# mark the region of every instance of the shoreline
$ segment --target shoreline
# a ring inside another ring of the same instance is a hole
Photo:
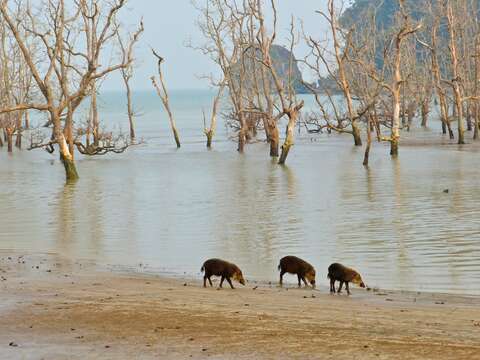
[[[316,290],[299,288],[293,285],[280,289],[275,283],[251,282],[244,287],[235,283],[236,289],[203,288],[201,279],[150,274],[113,271],[90,262],[70,261],[54,255],[10,255],[0,251],[0,323],[0,348],[7,359],[77,359],[90,358],[107,359],[130,358],[161,358],[276,359],[280,358],[359,359],[460,359],[474,358],[480,351],[480,296],[380,290],[368,291],[352,286],[352,295],[330,295],[326,286]]]
[[[200,271],[196,272],[188,272],[172,269],[156,267],[148,264],[139,264],[123,265],[107,263],[100,263],[90,258],[74,258],[62,255],[55,252],[50,252],[34,253],[26,251],[20,251],[17,249],[0,249],[0,258],[15,257],[22,256],[40,260],[41,257],[48,258],[58,258],[63,262],[67,262],[73,264],[80,263],[102,273],[109,273],[120,276],[136,276],[155,279],[159,278],[203,283],[203,275]],[[416,295],[421,294],[425,296],[473,299],[478,299],[480,305],[480,293],[458,292],[439,291],[386,288],[374,286],[370,287],[367,283],[367,287],[372,293],[379,292],[384,292],[412,297]],[[246,279],[247,285],[256,286],[275,287],[278,283],[278,279],[257,278],[249,275]],[[320,291],[327,294],[329,290],[328,280],[325,275],[324,283],[319,284],[318,277],[315,291]],[[296,287],[297,281],[295,275],[290,275],[284,278],[284,282],[287,286]],[[350,288],[357,289],[361,292],[363,291],[352,283]]]

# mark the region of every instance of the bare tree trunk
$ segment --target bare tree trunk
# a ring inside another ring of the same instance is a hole
[[[274,119],[272,119],[268,121],[269,132],[270,136],[270,156],[273,157],[278,157],[279,155],[279,145],[280,141],[279,132],[278,128],[277,123]]]
[[[170,125],[172,130],[175,142],[176,142],[177,148],[181,147],[179,136],[176,126],[174,118],[170,108],[169,99],[168,93],[166,87],[162,70],[161,69],[161,65],[164,59],[161,57],[152,49],[153,54],[158,60],[158,71],[161,87],[157,83],[155,77],[151,76],[152,83],[161,99],[169,118]]]
[[[472,130],[471,107],[470,103],[468,101],[466,108],[466,115],[467,131],[472,131]]]
[[[394,68],[394,76],[392,89],[393,105],[393,111],[391,133],[390,142],[391,146],[390,153],[391,156],[398,156],[398,150],[400,134],[400,124],[401,102],[401,96],[400,94],[402,82],[401,69],[401,49],[402,37],[400,33],[396,39],[395,45],[396,49]]]
[[[480,37],[477,33],[475,40],[475,51],[474,74],[474,79],[475,83],[474,88],[474,94],[475,98],[473,101],[473,105],[474,127],[474,132],[473,139],[476,140],[479,138],[479,115],[480,117],[479,108],[479,102],[478,98],[480,89],[479,87],[480,75],[480,57],[479,59],[480,53],[479,54],[480,46]]]
[[[89,116],[88,118],[86,132],[85,136],[86,140],[86,147],[89,148],[90,148],[91,144],[92,130],[92,121],[93,117],[92,112],[92,106],[90,106],[89,112]]]
[[[69,148],[69,153],[71,154],[72,160],[74,156],[74,149],[73,128],[73,113],[72,109],[70,105],[68,105],[67,110],[67,115],[65,119],[64,132],[63,130],[64,136],[65,138]],[[100,145],[98,141],[96,146]]]
[[[212,112],[210,120],[210,125],[208,129],[206,125],[205,113],[203,113],[204,123],[204,132],[207,138],[207,147],[209,150],[212,146],[213,137],[215,133],[216,129],[217,121],[217,115],[218,109],[223,92],[225,85],[221,84],[216,95],[215,95],[212,107]]]
[[[244,128],[242,128],[239,130],[238,137],[238,146],[237,151],[240,153],[244,153],[246,141],[247,141],[246,132]]]
[[[430,48],[432,61],[432,71],[434,79],[434,83],[436,92],[439,99],[441,115],[442,126],[442,130],[443,134],[446,134],[448,129],[450,139],[454,139],[453,131],[451,130],[451,126],[448,111],[448,107],[446,98],[444,90],[442,86],[441,76],[439,62],[437,52],[437,35],[439,24],[440,24],[438,19],[436,19],[431,33],[432,39],[432,44]]]
[[[400,103],[399,92],[395,92],[393,98],[394,96],[393,116],[392,123],[391,136],[390,145],[391,143],[390,156],[398,156],[398,150],[400,134],[399,130],[400,128]]]
[[[100,145],[100,135],[99,124],[98,111],[97,98],[96,87],[94,86],[92,90],[91,97],[91,109],[92,123],[93,143],[96,148]]]
[[[354,142],[355,146],[362,146],[362,142],[360,132],[359,125],[358,127],[357,121],[352,121],[352,135],[354,139]]]
[[[69,152],[67,153],[65,149],[65,147],[68,151],[68,146],[65,141],[62,143],[60,143],[60,153],[61,153],[60,157],[64,166],[65,170],[67,183],[68,182],[72,182],[78,180],[79,177],[76,168],[75,163],[73,158]]]
[[[238,147],[237,149],[239,153],[243,153],[245,148],[245,146],[247,139],[247,134],[248,128],[246,123],[245,116],[243,112],[242,111],[239,115],[240,119],[239,118],[240,125],[240,129],[238,133]]]
[[[457,123],[458,139],[458,144],[465,144],[464,138],[464,134],[463,113],[463,107],[460,87],[457,80],[455,80],[454,83],[454,90],[455,106],[457,110],[457,119],[458,125]]]
[[[393,81],[392,85],[388,87],[393,96],[393,113],[392,120],[391,135],[389,140],[391,145],[390,154],[393,157],[398,156],[398,151],[400,135],[401,90],[403,81],[402,76],[401,68],[402,52],[401,54],[402,47],[402,43],[406,36],[413,34],[421,28],[421,23],[415,27],[410,27],[408,23],[408,17],[403,7],[403,2],[399,2],[400,8],[404,22],[403,26],[397,34],[395,38],[395,48],[393,76]]]
[[[440,102],[441,117],[442,123],[442,128],[444,129],[448,129],[449,138],[454,140],[454,135],[453,131],[451,127],[451,123],[448,112],[448,107],[445,95],[441,89],[438,93]],[[443,133],[446,134],[446,130],[444,130]]]
[[[367,113],[367,144],[365,149],[363,165],[368,168],[369,162],[369,155],[371,146],[372,138],[371,131],[372,133],[372,115],[369,113]]]
[[[474,132],[473,139],[476,140],[479,138],[479,118],[478,120],[479,114],[479,109],[477,101],[475,101],[474,116]]]
[[[23,130],[22,126],[23,112],[18,112],[20,113],[16,114],[17,118],[16,127],[16,139],[15,146],[20,149],[21,149],[22,145],[22,130]]]
[[[375,105],[373,111],[373,113],[374,124],[376,135],[377,141],[380,142],[382,138],[380,126],[378,119],[377,109]]]
[[[212,147],[213,135],[214,135],[213,131],[209,130],[206,133],[207,140],[207,144],[206,145],[208,149],[211,149]]]
[[[12,153],[13,151],[13,129],[9,127],[7,127],[6,130],[7,152]]]
[[[128,80],[124,78],[125,88],[126,86],[127,100],[127,108],[129,123],[130,134],[130,138],[131,142],[134,142],[136,137],[135,130],[134,116],[133,109],[131,94],[131,89]]]
[[[67,182],[76,181],[79,177],[76,168],[74,160],[73,154],[70,149],[70,147],[64,134],[61,128],[60,115],[55,113],[51,113],[51,118],[53,123],[55,139],[59,146],[60,158],[63,164],[65,169],[66,177]]]
[[[430,111],[429,107],[430,105],[428,101],[423,101],[425,102],[422,102],[421,110],[421,114],[422,118],[421,125],[423,127],[427,127],[428,117]]]
[[[265,134],[266,140],[269,144],[270,142],[271,135],[270,134],[268,121],[267,116],[264,116],[263,119],[263,123]]]
[[[15,146],[19,149],[23,148],[22,147],[22,133],[21,129],[17,129],[16,136]]]
[[[249,118],[248,116],[247,127],[248,125],[247,139],[251,140],[252,139],[256,138],[257,134],[256,123],[255,117],[252,115],[254,114],[250,114]]]
[[[28,110],[25,112],[24,125],[25,129],[28,130],[30,129],[30,113]]]
[[[291,148],[294,144],[294,135],[295,127],[298,116],[300,110],[303,106],[303,102],[296,106],[287,113],[289,119],[286,130],[286,135],[284,143],[282,146],[282,149],[279,161],[279,164],[283,165],[285,163]]]
[[[449,122],[448,120],[447,125],[449,136],[450,139],[454,139],[454,133],[452,128],[451,125],[450,120]]]
[[[460,82],[459,66],[456,48],[456,41],[457,41],[455,29],[455,19],[450,1],[451,0],[447,0],[447,15],[449,35],[450,41],[449,45],[449,49],[451,57],[452,65],[452,73],[453,79],[451,82],[452,90],[453,88],[455,107],[454,105],[454,110],[456,110],[457,117],[458,139],[458,144],[464,144],[464,135],[463,112],[463,101]]]
[[[214,132],[212,128],[213,127],[207,128],[206,124],[205,113],[203,110],[204,129],[204,134],[206,135],[207,139],[207,144],[206,144],[208,149],[211,149]],[[212,113],[212,117],[214,116]]]
[[[181,145],[177,128],[176,127],[175,122],[173,118],[173,114],[171,113],[170,109],[167,110],[169,117],[171,126],[174,138],[177,148],[180,148],[181,146]]]
[[[416,105],[414,102],[410,102],[408,105],[407,112],[408,125],[408,129],[409,131],[412,124],[413,120],[413,119],[415,116],[415,111]]]

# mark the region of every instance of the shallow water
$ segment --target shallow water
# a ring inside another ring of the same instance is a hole
[[[57,157],[40,151],[16,152],[10,156],[0,149],[0,248],[32,252],[56,252],[73,259],[90,259],[103,263],[142,269],[197,274],[205,258],[220,257],[236,262],[248,278],[277,281],[276,267],[281,256],[294,254],[309,260],[317,269],[317,283],[327,284],[326,269],[331,262],[339,261],[359,269],[368,285],[394,289],[480,294],[480,196],[479,189],[480,147],[473,144],[460,147],[441,140],[438,129],[415,130],[405,136],[398,160],[391,160],[386,145],[374,144],[370,169],[362,167],[363,149],[353,147],[349,136],[302,134],[288,158],[288,166],[282,168],[269,160],[267,145],[262,142],[249,145],[245,155],[238,155],[224,128],[220,124],[214,150],[207,152],[202,131],[201,108],[210,109],[210,93],[175,92],[171,95],[183,143],[178,151],[174,146],[165,117],[154,94],[140,92],[136,97],[139,109],[145,114],[138,119],[137,133],[147,141],[124,154],[77,160],[81,179],[74,185],[64,185],[64,175]],[[122,99],[118,94],[108,94],[103,97],[102,117],[116,119],[126,131]]]

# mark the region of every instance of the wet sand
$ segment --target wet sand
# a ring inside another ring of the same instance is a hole
[[[88,262],[72,262],[54,255],[24,256],[2,252],[0,256],[0,359],[223,359],[334,359],[480,359],[480,297],[354,289],[351,296],[328,294],[327,279],[316,279],[322,286],[316,290],[295,288],[294,283],[282,289],[273,284],[251,282],[234,290],[228,289],[202,288],[201,279],[175,278],[113,271]]]

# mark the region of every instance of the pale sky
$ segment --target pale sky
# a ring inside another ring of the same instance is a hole
[[[198,79],[197,76],[214,72],[216,68],[209,58],[194,50],[186,47],[185,44],[190,38],[193,43],[201,44],[201,38],[196,26],[197,12],[192,5],[190,0],[130,0],[127,9],[123,11],[120,18],[122,22],[132,25],[143,16],[145,27],[145,33],[137,46],[136,57],[138,61],[136,70],[132,84],[135,90],[151,89],[150,76],[156,74],[156,63],[150,52],[150,46],[154,47],[166,60],[164,67],[167,84],[170,89],[189,89],[208,88],[207,80]],[[279,23],[278,28],[279,34],[277,43],[286,44],[291,14],[298,20],[302,19],[306,31],[310,33],[318,33],[319,38],[324,36],[326,26],[319,15],[314,12],[320,8],[325,9],[326,0],[278,0]],[[117,75],[104,82],[103,90],[116,90],[123,86]],[[305,50],[301,45],[295,52],[299,58]],[[203,0],[197,0],[199,4]]]

